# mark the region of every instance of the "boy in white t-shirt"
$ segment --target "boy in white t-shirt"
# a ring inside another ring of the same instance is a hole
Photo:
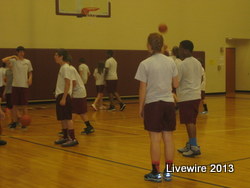
[[[113,57],[113,53],[115,53],[111,50],[108,50],[107,53],[108,58],[105,63],[105,77],[107,90],[109,94],[110,106],[108,110],[109,110],[111,111],[116,110],[114,104],[114,95],[118,101],[120,105],[120,111],[122,111],[124,110],[126,106],[121,99],[119,94],[117,91],[117,84],[118,80],[117,71],[117,62]]]
[[[5,73],[4,69],[0,68],[0,85],[2,85],[0,88],[1,95],[0,96],[0,105],[2,101],[2,99],[3,93],[2,93],[4,88],[3,83],[4,81],[3,76],[4,78],[4,73]],[[2,121],[5,117],[5,113],[2,111],[1,104],[0,107],[0,120],[1,118],[0,125],[0,136],[2,133]],[[0,145],[5,145],[8,143],[4,140],[1,140],[0,138]]]
[[[95,131],[92,125],[90,124],[89,119],[87,113],[87,94],[86,89],[82,80],[75,67],[71,66],[70,67],[71,71],[72,89],[72,113],[80,116],[86,126],[82,132],[80,133],[83,134],[89,134],[94,132]],[[72,63],[72,58],[69,54],[68,58],[68,62],[71,63]]]
[[[184,156],[187,157],[192,157],[201,154],[200,149],[197,143],[196,128],[196,121],[198,113],[201,96],[201,88],[202,72],[202,68],[201,64],[197,59],[192,56],[194,46],[192,42],[188,40],[180,41],[179,49],[180,57],[184,60],[179,64],[178,68],[179,76],[178,74],[179,80],[179,86],[177,89],[177,94],[179,102],[178,104],[179,108],[180,119],[180,123],[186,125],[186,129],[188,134],[188,141],[185,147],[177,150]]]
[[[84,58],[80,58],[79,61],[81,63],[78,68],[78,70],[83,82],[86,86],[88,79],[88,78],[90,75],[89,67],[85,64],[85,60]]]
[[[60,65],[60,69],[58,75],[56,86],[55,96],[56,98],[56,108],[57,120],[61,122],[63,137],[54,142],[56,143],[54,144],[61,144],[61,146],[66,147],[73,146],[78,144],[78,142],[75,137],[73,124],[72,117],[72,108],[71,99],[70,95],[72,91],[71,80],[72,76],[72,72],[70,66],[67,62],[68,62],[68,52],[64,49],[60,49],[58,50],[57,50],[54,56],[55,62],[59,64]]]
[[[135,78],[140,81],[139,98],[139,113],[142,118],[144,118],[144,129],[149,132],[150,140],[150,150],[152,166],[152,171],[144,176],[144,179],[148,181],[161,182],[162,179],[159,167],[160,165],[160,161],[161,139],[164,143],[165,167],[163,174],[163,179],[166,181],[171,181],[171,174],[170,172],[172,167],[174,156],[174,151],[173,132],[176,128],[176,120],[174,99],[172,93],[172,86],[176,88],[178,86],[177,67],[172,59],[162,54],[163,42],[163,36],[157,33],[153,33],[148,36],[148,49],[151,54],[151,56],[140,63]]]
[[[2,59],[3,63],[11,63],[12,68],[13,72],[12,93],[13,113],[13,121],[14,121],[10,126],[10,128],[16,128],[16,127],[18,123],[18,118],[19,110],[22,110],[22,115],[26,115],[28,113],[27,109],[28,101],[28,89],[30,85],[31,87],[32,81],[32,73],[33,69],[30,60],[24,58],[25,52],[25,51],[24,47],[20,46],[16,48],[17,55],[10,56]],[[26,128],[23,124],[21,128]]]

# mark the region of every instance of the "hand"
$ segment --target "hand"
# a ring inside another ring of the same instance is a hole
[[[65,106],[66,102],[66,100],[65,99],[61,99],[60,104],[61,106]]]
[[[28,81],[27,81],[29,86],[33,85],[32,84],[32,80],[28,79]]]
[[[139,111],[139,116],[142,118],[144,118],[144,110],[140,108]]]
[[[14,55],[11,57],[17,60],[19,58],[15,55]]]

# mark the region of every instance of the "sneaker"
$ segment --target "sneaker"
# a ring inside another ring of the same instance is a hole
[[[68,140],[69,139],[61,138],[57,140],[53,143],[58,144],[62,144],[67,142]]]
[[[126,104],[122,103],[121,105],[120,103],[120,111],[122,111],[126,108]]]
[[[171,181],[172,179],[172,174],[168,172],[166,172],[164,171],[163,175],[163,179],[166,181]]]
[[[205,111],[201,112],[201,114],[207,114],[208,112],[209,111]]]
[[[69,140],[61,145],[63,147],[71,147],[79,144],[77,140],[76,139],[74,140]]]
[[[186,152],[190,150],[190,146],[192,146],[187,142],[185,147],[184,148],[180,148],[176,150],[181,153]]]
[[[106,110],[106,107],[104,106],[100,106],[99,109],[102,110]]]
[[[115,111],[116,110],[114,106],[113,105],[109,105],[111,106],[106,110],[111,111]]]
[[[91,107],[96,111],[97,111],[97,108],[94,103],[93,105],[92,103]]]
[[[89,134],[95,132],[95,131],[93,127],[88,127],[83,129],[85,130],[80,133],[82,134]]]
[[[2,140],[0,140],[0,145],[6,145],[8,143],[6,141]]]
[[[14,123],[10,123],[9,126],[10,129],[15,129],[17,126],[17,122],[12,122]]]
[[[184,155],[182,156],[189,157],[193,157],[197,155],[200,155],[201,154],[200,150],[200,146],[191,146],[191,149],[190,147],[189,151],[181,153]]]
[[[145,175],[144,176],[144,180],[149,181],[158,182],[162,182],[162,177],[160,173],[154,174],[151,172]]]

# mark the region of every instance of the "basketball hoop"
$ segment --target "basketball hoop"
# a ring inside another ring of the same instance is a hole
[[[94,14],[90,14],[90,12],[99,10],[101,8],[93,7],[86,7],[81,10],[81,14],[84,16],[96,16]]]

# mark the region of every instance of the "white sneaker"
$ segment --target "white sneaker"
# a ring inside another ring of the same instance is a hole
[[[197,155],[200,155],[201,154],[200,150],[200,146],[191,146],[190,150],[186,152],[181,153],[184,155],[182,156],[189,157],[193,157]]]
[[[185,147],[184,148],[180,148],[176,150],[181,153],[186,152],[190,150],[190,146],[192,146],[188,143],[190,142],[187,142]]]

